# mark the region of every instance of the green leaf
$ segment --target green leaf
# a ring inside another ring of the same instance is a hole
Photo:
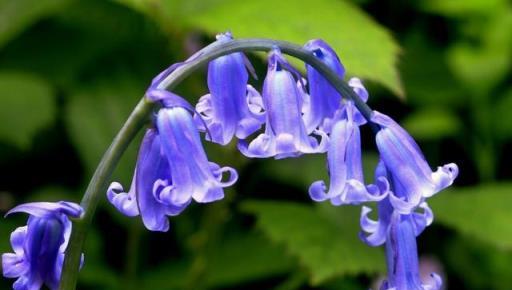
[[[453,270],[466,285],[471,285],[471,289],[512,289],[512,277],[509,272],[512,267],[512,253],[509,251],[503,251],[487,243],[478,241],[467,236],[462,235],[449,242],[444,256],[448,267]]]
[[[451,111],[440,108],[426,108],[418,111],[415,111],[406,117],[403,121],[403,126],[411,135],[420,140],[437,140],[446,137],[452,137],[459,133],[460,129],[462,128],[462,124],[458,117]]]
[[[221,243],[220,247],[213,251],[208,259],[208,269],[206,277],[206,283],[212,287],[220,287],[233,286],[240,283],[271,277],[277,276],[287,272],[293,267],[293,263],[292,259],[284,254],[283,249],[271,243],[264,237],[256,233],[251,233],[246,235],[237,235],[227,239]]]
[[[259,227],[274,241],[284,244],[289,253],[299,258],[302,265],[311,273],[311,284],[319,284],[338,276],[365,273],[374,273],[384,271],[384,257],[379,249],[368,247],[358,239],[359,209],[346,207],[335,207],[328,205],[317,208],[292,202],[263,201],[250,201],[243,204],[242,209],[256,216]]]
[[[436,221],[451,227],[458,231],[467,235],[490,243],[502,249],[512,249],[512,227],[509,226],[512,219],[512,212],[509,205],[512,204],[512,184],[508,183],[497,183],[464,188],[455,188],[439,194],[435,197],[428,200],[435,214]]]
[[[65,7],[71,1],[67,0],[18,0],[14,1],[10,0],[0,0],[0,49],[9,41],[38,20],[55,12]]]
[[[299,4],[292,0],[283,0],[279,1],[269,0],[238,1],[232,0],[186,1],[174,1],[168,0],[154,1],[118,0],[134,8],[150,13],[163,21],[163,25],[172,25],[167,23],[168,19],[173,19],[172,26],[180,22],[191,28],[200,28],[213,35],[220,32],[231,30],[236,37],[264,37],[284,40],[300,44],[315,38],[321,38],[328,42],[339,54],[349,74],[379,82],[389,88],[398,95],[403,95],[400,79],[395,67],[400,49],[388,31],[377,23],[352,3],[345,1],[329,0],[304,1]]]
[[[407,102],[417,106],[446,106],[450,107],[466,105],[467,98],[466,94],[450,70],[442,47],[436,46],[423,36],[423,32],[418,30],[413,30],[404,41],[404,51],[403,58],[399,66],[405,89],[407,96]]]
[[[54,99],[55,93],[50,85],[40,78],[36,76],[27,74],[4,71],[0,73],[0,124],[10,124],[7,126],[0,126],[0,140],[12,143],[22,149],[27,149],[31,144],[32,139],[39,130],[51,125],[54,120],[56,111],[56,100]]]
[[[448,16],[459,17],[466,18],[470,14],[485,14],[494,11],[498,7],[503,7],[503,5],[507,3],[507,0],[448,0],[450,1],[442,0],[430,0],[421,2],[421,7],[423,10]]]
[[[209,255],[205,259],[205,285],[211,288],[227,287],[260,279],[272,277],[288,272],[293,266],[293,260],[284,254],[282,249],[269,241],[259,233],[252,233],[245,234],[237,234],[227,238],[220,243],[220,246],[209,252]],[[144,284],[147,289],[163,290],[166,289],[184,289],[186,280],[187,272],[190,267],[189,261],[172,261],[148,272],[144,277]]]
[[[119,75],[111,80],[106,81],[98,80],[96,85],[79,90],[69,101],[66,107],[66,123],[72,142],[76,147],[86,167],[86,176],[90,176],[94,171],[104,153],[116,135],[143,94],[143,90],[137,85],[138,82],[129,75]],[[135,166],[136,146],[138,142],[134,141],[132,145],[121,160],[117,167],[117,174],[121,177],[123,182],[128,182]]]

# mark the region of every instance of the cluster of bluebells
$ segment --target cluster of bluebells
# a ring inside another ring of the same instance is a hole
[[[217,58],[209,63],[207,81],[209,93],[199,98],[195,107],[178,95],[160,88],[160,83],[182,63],[175,64],[156,77],[146,92],[148,100],[159,103],[159,109],[155,111],[142,141],[130,188],[126,192],[120,183],[114,181],[107,190],[107,199],[125,216],[140,216],[146,228],[152,231],[169,231],[169,216],[180,215],[192,202],[208,203],[224,198],[224,189],[237,182],[237,172],[232,168],[209,161],[202,144],[201,135],[207,141],[225,145],[236,139],[238,150],[248,158],[289,158],[311,153],[326,153],[329,175],[328,188],[324,181],[316,181],[309,188],[309,196],[316,202],[329,201],[336,206],[375,203],[378,210],[378,220],[369,219],[370,208],[363,205],[360,223],[362,228],[361,239],[370,246],[386,245],[388,277],[380,289],[411,290],[439,289],[442,280],[434,274],[435,285],[425,285],[420,280],[416,244],[416,237],[433,221],[433,216],[426,199],[452,184],[459,171],[455,164],[444,165],[433,172],[412,137],[391,118],[376,111],[364,117],[351,99],[340,95],[320,73],[307,64],[305,78],[288,63],[278,47],[274,47],[268,55],[268,68],[261,93],[249,84],[250,65],[243,53],[234,53]],[[62,266],[63,254],[69,238],[70,224],[67,216],[78,217],[82,211],[77,205],[62,202],[57,204],[43,203],[18,206],[13,212],[25,211],[31,214],[28,225],[15,231],[11,239],[15,254],[3,254],[4,277],[19,277],[14,285],[14,289],[38,289],[44,282],[51,289],[56,289]],[[368,123],[375,132],[380,158],[372,184],[366,184],[363,176],[360,128]],[[304,47],[336,73],[340,78],[344,78],[345,69],[333,49],[321,40],[311,40]],[[352,78],[347,82],[361,101],[366,102],[369,95],[359,78]],[[228,33],[217,36],[217,42],[229,42],[233,37]],[[34,240],[33,236],[47,238],[49,243]]]

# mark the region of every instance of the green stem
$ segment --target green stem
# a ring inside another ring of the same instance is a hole
[[[65,258],[59,290],[74,290],[76,286],[81,253],[88,229],[91,224],[96,208],[101,197],[104,193],[112,173],[124,152],[137,133],[144,125],[154,105],[150,102],[143,98],[136,107],[115,138],[103,157],[88,186],[81,202],[84,212],[82,217],[73,221],[73,228]],[[265,39],[239,39],[226,42],[215,42],[204,48],[179,67],[158,84],[157,89],[173,89],[186,77],[212,60],[221,56],[237,52],[262,51],[268,51],[275,47],[279,47],[283,53],[298,58],[313,67],[325,77],[341,95],[352,100],[366,119],[370,119],[372,111],[335,72],[317,58],[310,52],[299,46],[288,42]]]

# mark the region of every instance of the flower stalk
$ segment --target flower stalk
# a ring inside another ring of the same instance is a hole
[[[66,254],[59,290],[74,290],[77,284],[78,272],[83,245],[94,216],[95,211],[102,195],[105,191],[111,176],[123,153],[139,131],[147,121],[156,104],[144,97],[137,105],[123,126],[102,158],[88,186],[81,202],[84,212],[81,217],[73,220],[73,228]],[[158,89],[165,89],[172,90],[183,80],[192,73],[216,58],[236,52],[269,51],[277,47],[285,54],[298,58],[318,71],[334,88],[337,92],[353,101],[356,107],[366,120],[370,120],[372,116],[372,111],[336,73],[319,59],[311,52],[298,45],[287,42],[267,39],[237,39],[225,42],[214,42],[198,52],[181,65],[168,74],[163,76],[159,83],[153,85]]]

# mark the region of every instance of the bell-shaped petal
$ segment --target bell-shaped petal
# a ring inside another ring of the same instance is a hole
[[[260,128],[263,122],[263,118],[259,118],[250,111],[248,104],[248,98],[252,92],[248,92],[248,73],[245,64],[246,57],[241,53],[234,53],[228,55],[222,56],[211,61],[208,66],[208,86],[210,94],[202,97],[196,107],[197,111],[200,115],[195,118],[203,118],[208,129],[207,139],[220,144],[225,145],[230,142],[235,135],[239,138],[243,139]],[[218,42],[226,42],[232,40],[231,34],[221,34],[217,36]]]
[[[422,284],[419,273],[418,254],[417,255],[415,224],[414,219],[412,215],[402,215],[395,211],[391,217],[386,244],[386,251],[388,274],[388,279],[380,289],[411,290],[435,290],[440,289],[441,281],[437,275],[433,274],[436,281],[434,285],[428,285]]]
[[[306,153],[320,153],[327,151],[328,135],[320,131],[314,131],[315,136],[308,136],[302,117],[302,102],[303,92],[300,92],[301,88],[296,85],[296,81],[289,70],[293,70],[283,57],[276,47],[270,54],[267,75],[264,81],[263,90],[263,102],[266,112],[266,120],[265,131],[249,143],[242,140],[239,144],[238,148],[245,156],[258,158],[275,157],[276,159],[296,156]]]
[[[333,118],[337,109],[341,106],[342,97],[330,83],[325,78],[322,74],[309,65],[306,65],[307,77],[310,101],[306,104],[308,105],[304,111],[304,119],[307,133],[311,133],[317,128],[325,131],[324,124],[325,121]],[[304,48],[310,51],[320,60],[328,66],[342,79],[344,78],[345,70],[336,53],[327,43],[320,39],[314,39],[305,44]]]
[[[432,171],[415,141],[405,130],[389,117],[378,112],[374,112],[371,121],[381,128],[376,135],[376,141],[381,157],[389,171],[390,178],[396,186],[394,191],[395,195],[390,196],[391,202],[400,213],[407,214],[414,210],[424,199],[429,197],[440,191],[453,183],[458,174],[458,167],[453,163],[448,164],[438,168],[436,172]]]
[[[110,186],[107,192],[107,196],[110,202],[122,213],[127,216],[136,216],[140,214],[143,222],[146,228],[153,231],[168,231],[169,225],[168,216],[173,216],[182,212],[187,207],[188,203],[178,205],[162,201],[158,197],[162,188],[162,183],[165,187],[172,183],[168,162],[162,152],[160,137],[155,129],[147,129],[140,148],[136,167],[131,187],[128,192],[123,192],[123,188],[119,183],[113,182]]]
[[[342,116],[334,125],[331,132],[329,148],[327,154],[330,182],[329,190],[326,193],[326,187],[324,181],[317,181],[312,184],[309,190],[310,197],[316,201],[323,201],[329,199],[334,205],[353,204],[357,204],[370,201],[379,201],[386,197],[388,188],[386,180],[377,179],[377,185],[372,185],[366,186],[364,183],[361,153],[361,144],[359,126],[355,123],[353,119],[355,108],[352,102],[348,102],[346,106],[343,110]]]
[[[29,203],[20,205],[12,209],[8,214],[22,212],[30,214],[27,225],[16,229],[11,235],[11,244],[15,253],[6,253],[2,255],[2,265],[4,277],[12,278],[18,278],[13,285],[14,289],[39,289],[45,284],[49,289],[54,290],[58,289],[65,253],[69,240],[72,224],[67,216],[78,217],[83,213],[81,207],[77,204],[62,201],[57,203],[43,202]]]
[[[385,186],[387,193],[386,198],[378,202],[378,220],[374,221],[368,216],[372,210],[369,207],[363,206],[361,214],[360,223],[362,230],[360,237],[365,243],[371,246],[379,246],[386,242],[388,230],[393,212],[399,212],[394,204],[392,200],[395,195],[394,191],[399,190],[400,185],[395,183],[388,184],[389,172],[381,159],[376,168],[375,175],[376,183],[382,182]],[[433,213],[426,202],[421,202],[418,207],[424,211],[420,212],[416,211],[409,214],[413,222],[414,231],[416,236],[421,234],[425,228],[431,224],[433,220]]]
[[[163,153],[166,159],[172,181],[162,189],[158,195],[158,199],[165,203],[179,206],[189,203],[192,199],[198,202],[211,202],[224,198],[224,193],[223,188],[232,185],[237,179],[237,174],[235,170],[229,167],[221,167],[208,161],[206,154],[202,146],[198,130],[189,111],[179,107],[173,107],[169,108],[163,108],[158,112],[156,124],[159,135]],[[229,173],[227,180],[223,180],[223,173]]]

